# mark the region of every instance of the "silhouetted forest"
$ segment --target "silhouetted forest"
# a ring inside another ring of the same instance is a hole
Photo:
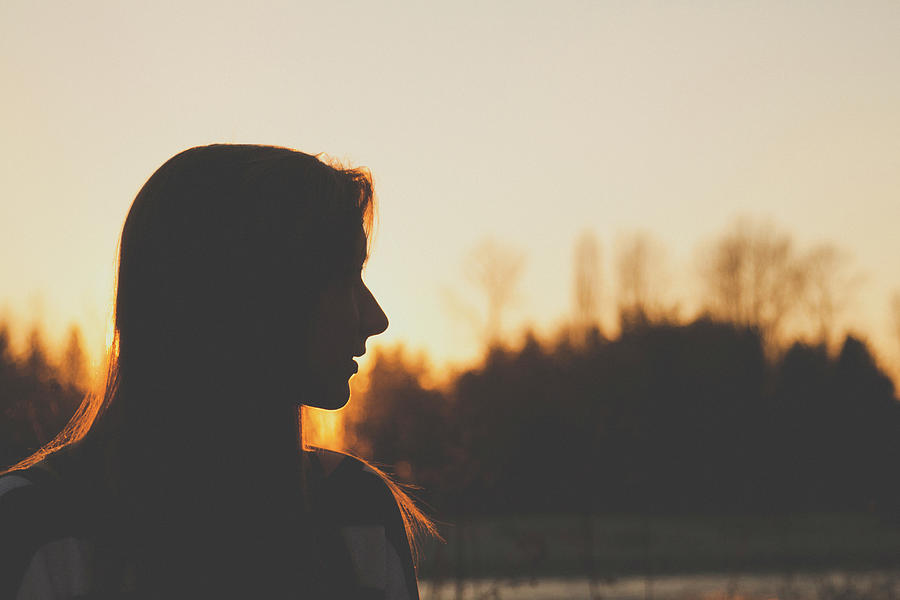
[[[529,333],[521,347],[511,347],[501,325],[504,311],[514,299],[523,254],[498,244],[482,244],[467,261],[467,275],[486,298],[485,318],[473,320],[487,349],[480,364],[443,378],[440,386],[424,359],[411,358],[402,348],[378,348],[365,380],[352,380],[354,397],[345,413],[348,449],[387,467],[402,481],[421,487],[417,495],[441,514],[467,514],[640,512],[645,513],[784,513],[794,511],[871,511],[900,520],[900,408],[892,382],[862,339],[851,335],[835,340],[835,319],[846,304],[855,281],[841,252],[827,243],[802,252],[770,223],[738,220],[733,228],[703,249],[701,269],[705,308],[688,320],[661,291],[663,249],[646,235],[633,236],[620,245],[616,261],[618,334],[608,338],[599,327],[599,245],[590,233],[576,242],[572,323],[545,340]],[[54,436],[76,408],[86,388],[86,362],[77,327],[72,329],[60,358],[51,361],[39,330],[34,328],[22,353],[11,352],[8,328],[0,322],[0,463],[8,466]],[[786,330],[791,322],[811,325],[815,342],[792,341]],[[900,294],[894,299],[896,324],[900,333]]]
[[[82,400],[88,383],[88,368],[79,330],[72,327],[62,357],[57,361],[52,361],[40,329],[34,328],[29,334],[26,348],[20,353],[15,353],[11,347],[8,324],[0,323],[0,469],[23,458],[54,437],[66,424]]]
[[[459,514],[621,512],[640,511],[676,513],[809,511],[818,510],[898,512],[900,496],[896,467],[900,458],[900,410],[891,380],[879,369],[864,342],[849,335],[833,356],[823,347],[796,342],[776,360],[767,360],[759,330],[702,318],[686,324],[660,323],[631,324],[618,339],[605,339],[596,328],[578,342],[564,335],[553,344],[543,344],[532,334],[518,350],[495,345],[481,366],[462,372],[441,390],[426,387],[427,369],[398,348],[377,353],[364,398],[355,399],[353,426],[361,452],[396,468],[397,475],[423,488],[419,495],[441,513]]]
[[[480,365],[457,374],[445,386],[429,387],[430,374],[424,361],[410,358],[401,347],[377,350],[363,393],[355,393],[348,416],[354,450],[390,467],[401,480],[421,487],[417,495],[441,514],[648,512],[670,513],[828,511],[874,511],[897,517],[900,489],[896,468],[900,460],[900,409],[891,380],[880,370],[864,342],[848,335],[834,355],[823,346],[796,342],[776,359],[767,359],[759,330],[704,318],[688,323],[627,321],[619,338],[607,340],[596,327],[577,337],[563,332],[551,343],[530,335],[519,349],[494,345]],[[10,351],[8,329],[0,326],[1,461],[8,466],[60,431],[82,397],[85,365],[77,330],[72,331],[63,359],[52,363],[36,330],[23,354]]]

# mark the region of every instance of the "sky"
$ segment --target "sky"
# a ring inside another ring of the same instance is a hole
[[[23,325],[42,321],[52,341],[61,340],[70,323],[79,323],[95,357],[103,346],[113,280],[117,239],[132,198],[146,179],[163,161],[184,148],[215,142],[277,144],[331,156],[372,170],[380,203],[378,232],[365,278],[392,321],[382,340],[427,353],[435,364],[462,364],[480,353],[478,332],[462,316],[461,306],[480,307],[483,300],[464,275],[465,256],[486,238],[519,250],[524,257],[522,276],[506,321],[510,332],[526,324],[549,332],[572,313],[573,243],[586,230],[598,236],[603,259],[604,305],[608,314],[613,303],[612,262],[617,238],[640,229],[664,246],[673,299],[689,304],[702,298],[694,278],[698,249],[743,215],[769,219],[802,247],[829,241],[845,250],[862,276],[840,324],[868,337],[886,361],[900,363],[900,346],[888,313],[890,295],[900,289],[900,12],[900,3],[891,2],[401,2],[43,2],[3,0],[0,14],[0,313]]]

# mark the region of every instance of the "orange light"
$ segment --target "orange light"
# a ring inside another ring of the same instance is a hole
[[[336,450],[344,450],[344,437],[345,431],[343,410],[326,410],[303,406],[303,434],[305,446],[314,446]]]

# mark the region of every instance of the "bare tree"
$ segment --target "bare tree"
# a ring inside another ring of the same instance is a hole
[[[895,290],[891,296],[889,306],[889,311],[891,331],[897,344],[896,348],[900,349],[900,291]],[[894,382],[900,381],[900,363],[894,363],[892,371],[894,375]]]
[[[83,347],[81,331],[77,325],[71,325],[59,369],[61,378],[63,383],[75,389],[86,390],[89,384],[88,363]]]
[[[803,261],[797,256],[790,236],[777,231],[770,221],[755,221],[742,218],[704,253],[702,270],[708,294],[708,309],[720,318],[742,325],[758,328],[766,344],[771,348],[777,339],[785,319],[798,307],[807,283]]]
[[[592,232],[586,231],[579,238],[575,245],[574,262],[574,318],[576,329],[582,333],[598,323],[598,316],[600,285],[600,269],[599,246],[595,236]]]
[[[55,398],[44,396],[42,388],[50,382],[52,371],[42,331],[36,323],[29,332],[24,364],[26,376],[30,379],[26,405],[26,413],[35,435],[41,444],[49,439],[45,427],[46,421],[44,414],[49,413],[55,416],[59,410],[59,405]]]
[[[38,324],[34,324],[29,331],[27,341],[24,364],[26,374],[37,382],[47,382],[51,377],[53,369],[50,363],[49,354],[45,341],[43,331]]]
[[[664,251],[661,245],[647,233],[637,232],[618,240],[616,261],[618,290],[618,309],[622,322],[645,322],[661,315],[663,311],[662,302],[662,295],[666,282]]]
[[[831,341],[835,322],[851,300],[854,292],[862,280],[861,274],[850,272],[850,256],[832,244],[825,243],[812,248],[802,259],[802,271],[805,285],[802,299],[805,311],[815,330],[818,342],[828,346]]]
[[[896,341],[900,344],[900,292],[894,292],[891,298],[890,309],[893,328],[893,333],[896,337]]]
[[[482,321],[482,333],[484,341],[490,346],[498,343],[502,330],[504,313],[516,298],[518,284],[524,264],[524,255],[518,250],[490,239],[487,239],[476,246],[466,257],[464,265],[464,276],[483,293],[486,303],[485,317]]]

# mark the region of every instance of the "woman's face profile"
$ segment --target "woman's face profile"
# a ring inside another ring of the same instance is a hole
[[[339,409],[345,405],[350,395],[349,378],[357,372],[357,365],[353,358],[364,354],[366,350],[366,340],[371,336],[382,333],[388,327],[388,319],[362,278],[362,269],[365,258],[365,237],[357,241],[361,249],[357,260],[343,272],[335,274],[321,291],[310,316],[312,323],[305,354],[301,404],[328,409]]]

